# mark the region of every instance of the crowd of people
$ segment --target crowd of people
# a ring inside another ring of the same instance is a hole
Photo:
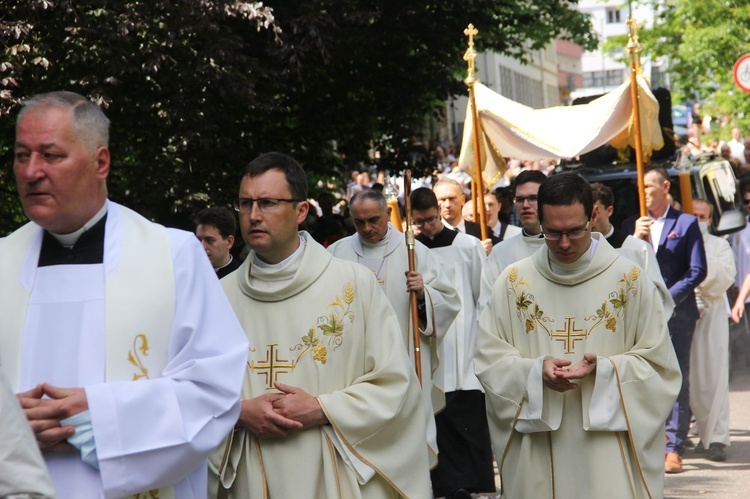
[[[509,161],[508,177],[482,195],[487,219],[480,220],[468,206],[466,175],[454,170],[455,150],[436,150],[437,176],[416,182],[409,197],[411,227],[405,227],[397,179],[358,170],[342,190],[309,200],[307,175],[297,161],[283,153],[262,154],[242,169],[233,208],[211,207],[195,215],[195,233],[165,228],[108,199],[109,121],[98,107],[79,94],[56,92],[28,99],[17,118],[14,170],[22,205],[31,222],[0,241],[0,418],[0,467],[0,494],[36,494],[42,497],[312,498],[441,497],[460,499],[501,489],[503,497],[661,497],[666,473],[680,473],[693,415],[702,451],[708,460],[725,461],[729,444],[727,288],[739,288],[731,318],[741,321],[750,292],[750,226],[726,240],[709,234],[712,204],[695,199],[695,217],[671,206],[669,175],[658,166],[645,173],[647,216],[628,218],[619,229],[609,222],[615,206],[612,190],[573,173],[548,174],[550,165]],[[750,208],[750,179],[739,183],[744,201]],[[238,253],[237,227],[246,249]]]

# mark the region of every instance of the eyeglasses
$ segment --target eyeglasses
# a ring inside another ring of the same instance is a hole
[[[256,204],[261,213],[264,213],[274,211],[282,203],[295,203],[305,201],[301,199],[264,198],[253,199],[251,198],[241,198],[233,200],[233,206],[236,211],[246,213],[251,212],[254,204]]]
[[[567,236],[568,240],[575,240],[583,238],[586,234],[589,227],[589,221],[583,228],[575,229],[567,232],[545,231],[542,226],[542,234],[546,240],[556,241],[561,240],[563,236]]]
[[[416,219],[412,221],[412,225],[417,227],[420,228],[424,226],[425,225],[431,225],[436,222],[439,218],[438,216],[433,216],[424,219],[418,220]]]
[[[537,204],[538,199],[538,195],[530,195],[532,196],[521,197],[523,196],[515,197],[514,200],[513,200],[515,204],[519,205],[523,205],[525,201],[527,201],[532,205]]]

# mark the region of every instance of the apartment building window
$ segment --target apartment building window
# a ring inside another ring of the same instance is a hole
[[[610,8],[612,7],[606,9],[606,18],[608,24],[614,24],[621,23],[625,21],[627,17],[623,9],[619,8]]]
[[[583,87],[598,87],[617,86],[623,83],[624,79],[624,70],[618,70],[597,71],[583,73]]]

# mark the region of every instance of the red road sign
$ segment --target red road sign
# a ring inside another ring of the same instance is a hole
[[[740,57],[735,64],[733,72],[734,74],[734,80],[737,86],[741,88],[745,92],[750,93],[750,52]]]

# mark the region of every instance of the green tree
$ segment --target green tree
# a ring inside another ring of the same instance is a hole
[[[235,174],[247,161],[263,151],[278,150],[292,154],[312,173],[332,174],[365,159],[374,143],[383,143],[385,165],[399,170],[407,164],[411,136],[450,95],[465,93],[463,55],[467,43],[463,31],[470,21],[479,29],[478,50],[493,50],[522,58],[560,35],[592,49],[597,42],[586,16],[574,10],[575,0],[467,0],[460,2],[433,0],[272,0],[264,4],[231,0],[171,0],[109,2],[105,0],[5,0],[0,18],[0,127],[0,156],[5,166],[0,177],[0,232],[6,232],[20,224],[18,204],[5,202],[13,193],[11,170],[14,116],[21,99],[36,93],[60,89],[77,91],[104,105],[112,123],[111,144],[113,167],[109,183],[112,198],[168,225],[189,226],[190,214],[207,205],[228,204],[237,191]]]
[[[743,54],[750,51],[750,3],[746,0],[652,0],[651,3],[657,12],[653,28],[641,32],[644,52],[656,57],[665,57],[668,61],[671,81],[676,94],[685,98],[706,101],[702,108],[713,116],[728,115],[746,133],[750,131],[750,95],[741,91],[733,82],[733,64]]]

